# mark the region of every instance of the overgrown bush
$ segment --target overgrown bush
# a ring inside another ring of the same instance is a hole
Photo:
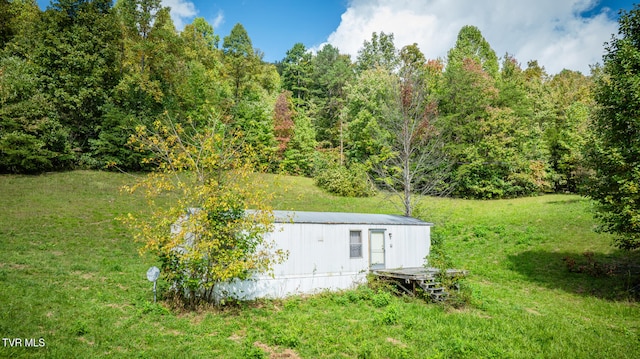
[[[274,264],[283,262],[287,255],[284,251],[274,249],[272,241],[267,241],[264,235],[272,229],[273,217],[264,199],[269,196],[252,175],[254,166],[247,148],[240,145],[237,134],[226,133],[222,123],[213,118],[204,129],[189,133],[169,118],[166,122],[157,121],[152,128],[138,127],[131,143],[142,152],[152,151],[158,166],[157,170],[140,179],[134,185],[123,188],[130,193],[140,191],[145,195],[151,214],[130,213],[122,219],[133,232],[134,239],[142,243],[141,252],[150,252],[160,260],[163,277],[173,285],[174,295],[181,297],[185,305],[193,308],[202,302],[221,304],[226,293],[216,293],[216,286],[234,280],[246,280],[256,273],[270,273]],[[248,212],[249,207],[255,211]]]
[[[452,259],[446,252],[446,232],[437,231],[433,231],[431,238],[432,241],[429,255],[425,266],[440,269],[437,280],[443,286],[449,295],[444,304],[459,308],[468,305],[471,301],[471,289],[466,282],[464,276],[451,276],[446,273],[446,270],[454,267]],[[477,228],[477,235],[484,232],[485,228]],[[454,227],[453,230],[455,231],[460,229]]]
[[[0,58],[0,173],[35,173],[54,170],[67,169],[71,167],[74,157],[71,145],[69,132],[58,120],[50,98],[39,92],[40,82],[36,75],[36,69],[30,64],[16,57]]]
[[[400,317],[398,307],[394,305],[390,305],[382,312],[377,315],[375,319],[376,323],[380,324],[389,325],[394,325],[398,323]]]
[[[352,164],[349,168],[339,165],[333,165],[317,172],[315,178],[316,185],[330,193],[345,197],[368,197],[376,194],[377,190],[370,179],[364,166],[359,164]]]
[[[384,307],[390,304],[392,298],[390,293],[385,291],[380,291],[380,292],[372,296],[372,298],[371,298],[373,306],[379,308]]]

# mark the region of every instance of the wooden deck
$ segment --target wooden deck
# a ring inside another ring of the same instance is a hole
[[[403,291],[410,295],[415,295],[419,287],[435,301],[444,301],[449,296],[445,289],[438,281],[440,270],[437,268],[411,267],[413,268],[381,269],[372,271],[373,274],[381,278],[394,281]],[[446,276],[451,278],[463,276],[467,275],[469,271],[454,269],[446,269]]]

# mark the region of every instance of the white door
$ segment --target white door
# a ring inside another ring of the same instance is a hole
[[[380,269],[385,268],[385,230],[370,230],[369,234],[370,254],[370,269]]]

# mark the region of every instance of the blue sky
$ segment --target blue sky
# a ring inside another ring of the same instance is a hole
[[[271,62],[281,60],[296,42],[302,42],[307,48],[317,49],[325,43],[330,43],[354,58],[363,42],[370,38],[372,32],[394,33],[397,48],[416,42],[428,58],[446,58],[446,53],[454,45],[458,30],[465,25],[477,26],[499,56],[509,53],[526,66],[527,61],[536,60],[552,74],[566,68],[588,73],[590,65],[601,61],[605,42],[617,31],[616,17],[620,9],[630,10],[633,6],[633,0],[547,0],[525,1],[499,0],[207,0],[162,0],[163,4],[172,8],[172,16],[178,30],[197,17],[203,17],[214,26],[214,31],[223,39],[237,22],[243,23],[254,45],[264,53],[264,59]],[[49,0],[37,0],[43,10],[49,4]]]
[[[305,46],[310,47],[326,42],[327,38],[340,25],[340,16],[346,10],[347,0],[276,0],[272,1],[262,0],[222,0],[218,1],[193,1],[201,16],[207,19],[214,19],[221,15],[223,19],[215,31],[223,38],[227,35],[236,23],[241,23],[246,29],[254,45],[265,53],[265,60],[272,61],[281,60],[287,51],[297,42],[302,42]]]

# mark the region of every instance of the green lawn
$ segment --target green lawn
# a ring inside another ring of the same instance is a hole
[[[151,285],[145,278],[146,269],[157,264],[151,257],[140,257],[125,228],[113,218],[125,213],[144,209],[144,200],[118,193],[119,186],[134,181],[128,174],[78,171],[37,176],[0,176],[0,334],[3,338],[0,357],[128,357],[145,358],[196,357],[251,358],[261,357],[298,358],[453,358],[461,357],[526,358],[640,358],[640,304],[630,300],[626,290],[639,280],[631,275],[599,276],[569,272],[563,259],[570,256],[580,264],[587,263],[583,253],[589,250],[598,262],[612,265],[626,262],[640,263],[640,255],[617,251],[607,236],[594,233],[590,202],[578,196],[554,195],[512,200],[480,201],[426,199],[421,218],[436,223],[435,231],[457,267],[469,270],[470,305],[461,310],[408,298],[385,298],[365,288],[336,294],[243,304],[220,311],[211,309],[188,313],[171,312],[162,305],[154,305]],[[399,213],[386,198],[349,199],[330,196],[317,189],[309,179],[269,176],[268,180],[280,193],[272,205],[278,209]],[[44,340],[45,347],[24,347],[25,339]],[[9,347],[19,337],[24,346]]]

